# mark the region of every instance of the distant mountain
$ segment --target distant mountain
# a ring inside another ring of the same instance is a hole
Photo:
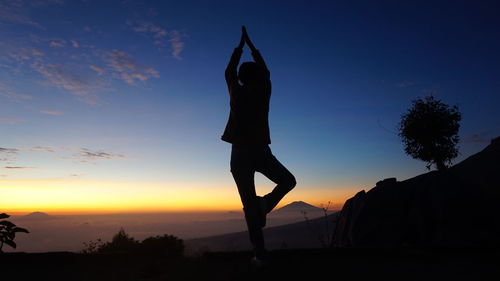
[[[275,210],[268,214],[268,218],[270,223],[269,226],[275,226],[279,224],[288,224],[293,222],[297,222],[305,220],[306,216],[309,219],[318,218],[316,217],[324,216],[324,212],[322,208],[317,207],[302,201],[296,201]]]
[[[45,220],[54,218],[46,213],[36,211],[38,212],[33,212],[21,217],[18,217],[27,220]]]
[[[322,211],[322,209],[302,201],[295,201],[291,203],[273,211],[274,212],[298,212],[307,211],[305,212],[311,211],[315,212],[316,211]]]

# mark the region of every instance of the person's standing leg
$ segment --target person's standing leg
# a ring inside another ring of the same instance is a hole
[[[272,153],[270,148],[267,146],[265,149],[264,157],[258,161],[256,170],[264,175],[272,181],[277,184],[273,190],[269,193],[262,197],[265,201],[266,208],[265,212],[268,213],[277,205],[284,196],[296,186],[296,180],[294,176],[280,163]]]
[[[255,250],[256,254],[264,250],[264,241],[261,224],[260,207],[255,189],[254,176],[255,171],[254,168],[255,161],[253,157],[253,153],[250,149],[243,147],[237,147],[233,146],[231,156],[231,172],[236,183],[243,206],[243,208],[251,242]]]

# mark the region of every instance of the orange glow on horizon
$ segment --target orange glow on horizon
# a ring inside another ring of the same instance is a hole
[[[159,182],[129,182],[78,180],[0,180],[0,201],[1,211],[13,214],[24,214],[36,211],[45,212],[51,214],[97,214],[120,213],[150,213],[173,212],[203,212],[242,211],[242,206],[235,186],[201,186],[197,184],[182,182],[173,183]],[[358,189],[342,187],[316,189],[313,193],[311,188],[299,188],[292,190],[277,207],[280,207],[294,201],[303,201],[319,207],[326,206],[327,202],[331,201],[330,209],[339,209],[345,201],[356,193]]]

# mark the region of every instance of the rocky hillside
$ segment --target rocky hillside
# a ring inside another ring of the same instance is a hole
[[[412,246],[437,247],[498,247],[500,243],[500,223],[498,205],[500,201],[500,136],[482,151],[470,157],[445,171],[434,171],[400,182],[393,178],[378,182],[376,186],[367,192],[361,191],[346,202],[340,214],[334,236],[334,247],[389,247]]]

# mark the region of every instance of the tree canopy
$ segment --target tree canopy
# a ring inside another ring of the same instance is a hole
[[[406,113],[402,115],[399,125],[399,135],[402,139],[405,152],[414,158],[427,162],[428,170],[434,164],[438,170],[445,170],[451,162],[458,154],[458,149],[457,145],[459,141],[458,133],[460,126],[461,114],[456,106],[450,106],[431,96],[420,98],[412,101],[412,106]]]

